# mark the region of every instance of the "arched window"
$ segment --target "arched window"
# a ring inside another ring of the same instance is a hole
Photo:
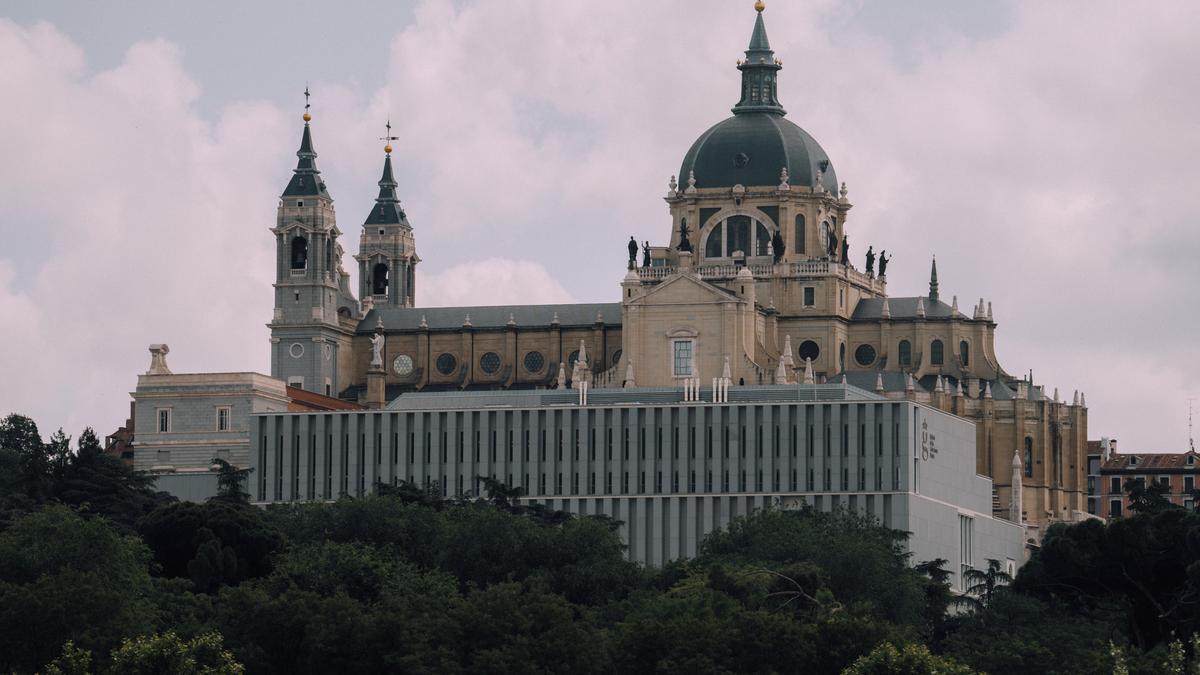
[[[755,234],[755,255],[762,256],[767,256],[771,254],[770,246],[771,236],[766,227],[760,222],[756,221]]]
[[[959,347],[959,354],[962,367],[968,367],[970,359],[970,348],[967,341],[961,341]]]
[[[798,214],[795,218],[794,245],[794,251],[797,253],[805,253],[805,241],[806,237],[805,226],[805,218],[803,214]]]
[[[846,346],[844,342],[839,345],[839,371],[845,371],[846,367]]]
[[[1033,439],[1027,436],[1024,440],[1024,455],[1023,459],[1024,463],[1024,477],[1033,477]]]
[[[292,239],[291,246],[291,269],[305,269],[307,264],[308,248],[307,240],[302,236],[297,235]]]
[[[930,361],[931,365],[943,365],[944,361],[944,347],[941,340],[933,340],[930,346]]]
[[[722,222],[714,226],[707,237],[704,248],[704,254],[706,258],[718,258],[723,257],[723,250],[722,245],[724,229],[724,223]]]
[[[911,366],[912,361],[911,344],[908,340],[900,340],[898,347],[898,361],[901,366]]]
[[[372,273],[372,293],[375,295],[386,295],[388,292],[389,281],[388,277],[389,273],[388,264],[381,262],[373,266]]]
[[[726,255],[730,256],[739,251],[746,255],[753,255],[750,245],[751,219],[747,216],[732,216],[726,220]]]

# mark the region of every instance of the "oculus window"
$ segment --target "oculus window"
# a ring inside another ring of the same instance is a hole
[[[439,372],[443,375],[449,375],[453,373],[457,365],[457,360],[454,355],[447,353],[443,353],[436,359],[436,366]]]
[[[411,356],[404,354],[396,356],[393,362],[393,370],[397,375],[404,376],[411,374],[414,368],[414,362]]]
[[[524,358],[523,363],[525,370],[530,373],[536,373],[541,372],[545,365],[545,359],[542,353],[538,351],[527,352]]]
[[[868,366],[875,362],[876,355],[876,351],[874,347],[868,344],[862,344],[857,347],[855,351],[855,361],[861,366]]]
[[[480,367],[484,373],[493,374],[499,370],[501,363],[500,356],[494,352],[486,352],[480,359]]]
[[[799,345],[798,352],[798,356],[802,361],[808,359],[816,361],[820,354],[820,348],[816,342],[810,340],[806,340]]]

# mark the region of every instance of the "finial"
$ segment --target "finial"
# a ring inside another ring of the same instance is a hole
[[[380,138],[379,140],[385,140],[386,143],[384,147],[385,153],[390,155],[393,149],[390,143],[393,140],[399,140],[399,138],[392,135],[391,132],[390,118],[389,117],[385,125],[386,131],[385,136]]]
[[[985,387],[983,397],[985,399],[992,399],[993,397],[990,385],[990,381],[985,383]]]
[[[309,112],[310,104],[309,100],[310,98],[310,92],[308,87],[306,83],[306,88],[304,94],[306,101],[304,108],[305,110],[302,117],[307,124],[312,118]]]
[[[790,190],[790,178],[788,168],[785,166],[781,169],[779,190],[784,191]]]
[[[671,175],[670,179],[668,183],[669,191],[669,196],[675,196],[677,192],[678,184],[675,175]]]
[[[875,389],[876,393],[882,394],[884,391],[884,387],[882,375],[882,371],[877,371],[877,376],[875,385]]]
[[[150,368],[146,374],[149,375],[169,375],[173,374],[167,365],[166,360],[166,356],[170,351],[168,345],[159,343],[150,345],[149,350],[152,356],[152,360]]]
[[[847,185],[845,181],[842,181],[840,189],[840,197],[843,202],[848,201],[848,190]]]
[[[419,326],[421,328],[428,328],[428,324],[426,319],[426,315],[422,314],[421,319]]]
[[[516,325],[514,313],[510,312],[510,315],[508,319],[507,324],[509,326],[514,326]]]
[[[926,318],[926,311],[923,297],[918,297],[918,300],[916,310],[916,315],[920,318]]]
[[[467,313],[464,320],[463,325],[464,327],[468,327],[472,326],[472,324],[469,313]]]
[[[684,194],[695,194],[697,189],[696,188],[696,180],[694,170],[688,172],[687,187]]]
[[[757,0],[754,6],[755,10],[760,13],[765,10],[765,3],[761,0]]]

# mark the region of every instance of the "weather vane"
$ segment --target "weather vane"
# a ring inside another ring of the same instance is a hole
[[[380,140],[385,140],[385,152],[390,154],[392,150],[391,141],[400,139],[398,137],[391,135],[390,117],[385,124],[386,129],[386,133],[385,137],[380,137]]]
[[[311,116],[309,112],[310,105],[309,101],[310,95],[309,89],[306,83],[306,88],[304,94],[306,101],[304,108],[303,118],[306,123],[311,120]]]

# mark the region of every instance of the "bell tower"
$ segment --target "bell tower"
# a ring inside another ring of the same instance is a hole
[[[271,376],[307,390],[334,396],[347,384],[339,381],[339,372],[343,370],[349,375],[349,368],[339,369],[339,361],[350,358],[351,339],[358,319],[359,307],[348,286],[348,276],[341,265],[342,250],[332,198],[317,167],[311,132],[307,88],[304,124],[297,165],[279,200],[276,225],[271,231],[275,235],[277,254],[274,313],[270,324],[272,348]]]
[[[379,140],[385,140],[385,158],[376,201],[364,222],[360,240],[359,254],[354,257],[359,263],[360,297],[371,300],[371,306],[378,308],[395,307],[413,307],[415,303],[415,267],[420,260],[416,253],[413,232],[396,192],[397,184],[393,174],[391,155],[392,150],[391,141],[398,139],[391,135],[390,121],[386,124],[387,134]]]

